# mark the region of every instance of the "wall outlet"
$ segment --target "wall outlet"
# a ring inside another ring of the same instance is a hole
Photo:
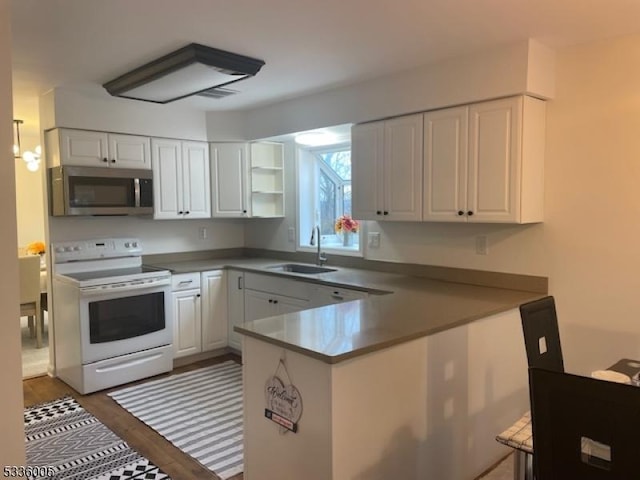
[[[476,236],[475,243],[476,254],[479,255],[487,255],[488,253],[488,243],[487,236],[483,235]]]
[[[207,229],[206,227],[199,227],[199,237],[201,240],[205,240],[206,239],[208,234]]]
[[[293,227],[289,227],[288,230],[288,241],[291,242],[295,242],[295,228]]]
[[[380,233],[378,232],[372,232],[368,233],[368,246],[371,248],[379,248],[380,246]]]

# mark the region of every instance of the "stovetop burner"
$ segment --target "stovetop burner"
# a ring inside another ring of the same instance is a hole
[[[135,267],[83,272],[67,273],[64,275],[79,282],[85,282],[91,280],[97,280],[115,278],[114,282],[123,277],[128,277],[139,276],[143,274],[158,272],[166,272],[166,270],[150,266],[143,265]]]

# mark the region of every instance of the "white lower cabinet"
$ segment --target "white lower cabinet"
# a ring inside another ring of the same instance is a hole
[[[306,299],[298,299],[272,293],[245,289],[244,294],[245,322],[273,316],[300,311],[310,307],[310,302]]]
[[[202,351],[204,352],[227,346],[228,329],[227,322],[227,297],[226,293],[227,289],[223,270],[215,270],[201,273],[202,304],[201,312],[202,318]]]
[[[222,270],[179,274],[172,275],[173,318],[174,330],[173,347],[174,359],[227,346],[227,309],[226,286]]]
[[[310,299],[313,285],[307,282],[292,280],[274,276],[248,273],[244,277],[245,282],[244,299],[244,320],[249,321],[281,314],[289,313],[310,308]]]
[[[173,344],[174,358],[176,358],[197,353],[201,351],[201,297],[200,288],[173,292],[173,317],[174,333]]]
[[[366,298],[369,294],[363,291],[323,285],[317,285],[314,289],[311,299],[312,308],[360,299]]]
[[[242,336],[233,330],[234,326],[243,324],[245,319],[244,306],[244,288],[243,284],[244,278],[244,273],[236,270],[228,270],[226,274],[227,276],[227,304],[228,326],[228,345],[238,350],[241,350],[242,341]]]

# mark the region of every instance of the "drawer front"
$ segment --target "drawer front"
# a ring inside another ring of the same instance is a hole
[[[265,275],[245,273],[244,279],[245,283],[245,288],[304,300],[309,300],[311,296],[313,284],[306,282],[286,279],[271,275]]]
[[[172,291],[178,291],[192,289],[200,289],[200,272],[192,272],[194,273],[174,274],[172,276]]]
[[[366,298],[369,294],[367,292],[339,287],[325,286],[317,286],[313,293],[312,303],[316,306],[320,306],[333,304]]]

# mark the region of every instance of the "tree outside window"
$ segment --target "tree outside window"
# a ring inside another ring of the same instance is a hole
[[[306,246],[306,232],[310,225],[319,225],[322,237],[323,246],[332,249],[344,249],[359,250],[358,234],[355,234],[353,246],[344,248],[341,236],[336,235],[335,228],[336,219],[342,215],[351,215],[352,211],[351,164],[351,154],[350,145],[344,145],[309,149],[300,155],[299,186],[301,192],[299,210],[301,218],[301,246]]]

